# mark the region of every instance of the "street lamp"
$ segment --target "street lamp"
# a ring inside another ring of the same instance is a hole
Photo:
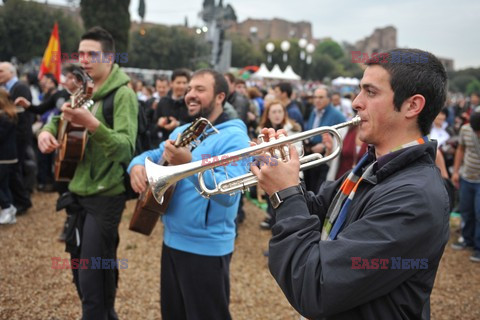
[[[272,62],[272,57],[271,55],[275,48],[275,47],[274,43],[270,42],[267,43],[265,48],[268,53],[268,57],[267,59],[269,60],[267,60],[269,64]]]
[[[301,50],[300,51],[300,58],[302,61],[305,60],[305,47],[306,47],[308,42],[305,38],[301,38],[298,42],[298,46],[299,46]]]
[[[283,62],[287,62],[288,58],[288,57],[287,53],[290,48],[290,43],[288,41],[284,40],[281,44],[281,50],[284,52],[283,57]]]
[[[306,46],[306,50],[308,54],[306,61],[307,64],[311,64],[312,60],[312,55],[315,50],[315,48],[314,44],[310,43]]]

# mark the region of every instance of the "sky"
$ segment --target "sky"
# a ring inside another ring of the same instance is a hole
[[[417,48],[429,51],[441,57],[454,59],[454,66],[456,70],[468,67],[480,67],[480,1],[474,0],[385,0],[381,1],[359,0],[223,0],[224,5],[229,4],[234,7],[239,23],[249,18],[264,19],[281,18],[292,22],[307,21],[312,23],[313,38],[322,38],[329,37],[338,42],[346,41],[352,44],[372,34],[375,28],[384,27],[391,25],[397,29],[397,46],[402,47]],[[203,23],[198,14],[202,8],[203,0],[145,0],[146,4],[145,21],[170,25],[183,24],[186,16],[190,26],[201,26]],[[131,19],[139,22],[138,9],[139,0],[131,0],[130,11]],[[65,1],[55,0],[49,3],[65,3]]]

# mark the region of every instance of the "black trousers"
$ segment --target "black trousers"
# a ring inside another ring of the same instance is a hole
[[[163,244],[161,263],[161,283],[160,287],[161,297],[161,312],[163,320],[230,320],[229,303],[230,286],[229,279],[229,267],[232,254],[217,257],[211,256],[204,256],[185,252],[173,249]]]
[[[95,269],[91,267],[92,263],[92,258],[111,258],[116,259],[116,251],[118,244],[118,228],[123,210],[125,206],[125,197],[123,195],[111,197],[85,197],[79,198],[79,203],[85,211],[85,218],[81,238],[81,249],[79,255],[71,254],[71,258],[89,259],[88,269],[73,269],[74,279],[82,304],[82,320],[96,319],[107,320],[114,320],[118,319],[117,315],[114,309],[115,289],[118,276],[118,269],[105,268]],[[110,304],[106,299],[113,300]]]
[[[32,206],[32,203],[30,198],[30,194],[26,187],[24,183],[23,163],[19,162],[15,164],[9,176],[9,183],[14,205],[17,209],[28,208]]]

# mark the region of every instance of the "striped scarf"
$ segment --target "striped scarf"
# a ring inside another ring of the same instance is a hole
[[[370,175],[376,162],[376,160],[366,167],[365,171],[361,174],[363,167],[366,165],[369,158],[369,153],[367,152],[361,159],[343,182],[335,196],[328,210],[322,229],[321,240],[334,240],[345,221],[348,215],[348,210],[358,188],[364,177]],[[392,152],[415,145],[423,144],[429,141],[428,136],[423,137],[393,149],[389,152]]]

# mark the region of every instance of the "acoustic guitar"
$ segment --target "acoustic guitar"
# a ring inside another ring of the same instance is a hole
[[[67,121],[61,116],[59,121],[57,139],[61,147],[57,151],[55,157],[55,162],[54,173],[56,181],[69,181],[72,179],[78,164],[83,158],[87,139],[87,132],[85,128]],[[83,71],[75,70],[74,74],[79,85],[78,89],[72,94],[70,100],[71,104],[71,108],[77,108],[82,107],[87,108],[91,107],[94,103],[91,99],[93,91],[93,83],[88,75]]]
[[[130,230],[146,235],[150,235],[161,215],[165,214],[175,189],[175,185],[172,185],[164,194],[162,203],[160,205],[154,198],[151,188],[148,185],[145,192],[141,193],[137,201],[135,209],[129,225]],[[175,147],[184,147],[189,145],[203,133],[208,125],[210,124],[208,120],[204,118],[198,118],[181,134],[179,134],[175,142]],[[168,165],[168,163],[162,158],[159,163],[161,165]]]

